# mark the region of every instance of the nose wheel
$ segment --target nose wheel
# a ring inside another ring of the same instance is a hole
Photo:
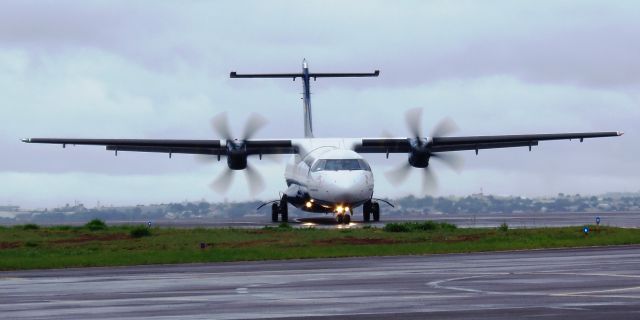
[[[347,213],[343,214],[338,214],[336,217],[338,224],[349,224],[351,220],[351,215]]]

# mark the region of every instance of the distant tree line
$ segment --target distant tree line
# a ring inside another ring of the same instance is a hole
[[[430,214],[465,214],[474,213],[481,214],[562,212],[607,212],[640,211],[640,194],[611,194],[599,196],[566,195],[561,193],[554,197],[541,198],[507,197],[479,194],[462,197],[418,197],[410,196],[388,201],[394,204],[394,208],[382,205],[386,216],[418,216]],[[211,203],[203,201],[115,207],[106,207],[86,208],[81,204],[37,211],[21,212],[14,218],[0,218],[0,223],[5,224],[20,222],[54,223],[75,222],[84,222],[94,219],[118,221],[163,220],[209,218],[240,219],[258,215],[266,216],[271,206],[266,206],[260,211],[255,210],[261,203],[257,201],[222,203]],[[291,209],[293,217],[297,212]]]

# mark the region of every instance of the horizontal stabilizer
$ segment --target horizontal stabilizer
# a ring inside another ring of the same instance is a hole
[[[230,72],[230,78],[292,78],[301,77],[304,75],[301,73],[285,73],[263,74],[239,74],[236,72]]]
[[[261,74],[239,74],[236,72],[230,72],[230,78],[292,78],[294,79],[305,75],[302,73],[283,73]],[[331,77],[335,78],[346,77],[375,77],[379,76],[380,72],[379,70],[375,70],[374,72],[370,73],[309,73],[308,76],[310,78],[327,78]]]
[[[372,73],[310,73],[309,76],[310,78],[329,77],[375,77],[379,76],[380,72],[379,70],[376,70]]]

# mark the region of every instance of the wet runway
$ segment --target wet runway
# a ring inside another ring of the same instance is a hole
[[[424,221],[429,220],[446,222],[455,224],[459,227],[497,227],[503,223],[507,223],[512,228],[527,228],[594,225],[597,216],[601,218],[601,225],[630,228],[640,228],[640,212],[612,212],[590,213],[559,213],[555,212],[541,213],[477,214],[462,213],[454,214],[428,214],[420,216],[397,217],[391,216],[383,216],[380,222],[362,222],[362,212],[357,212],[352,218],[350,225],[346,226],[337,223],[335,218],[331,215],[296,213],[291,214],[289,224],[294,227],[339,228],[359,228],[364,226],[383,227],[386,223],[412,221]],[[280,223],[272,223],[269,216],[265,214],[234,219],[217,217],[195,218],[184,218],[173,220],[151,220],[153,226],[184,228],[202,227],[209,228],[262,228],[266,226],[276,226]],[[150,221],[144,220],[107,220],[107,225],[145,225]],[[84,225],[86,221],[81,222],[53,223],[52,222],[40,223],[42,225]]]
[[[602,319],[640,318],[640,246],[619,247],[419,256],[385,257],[209,264],[174,265],[11,272],[0,272],[0,316],[4,319],[143,319],[221,319],[323,317],[334,319],[355,319],[496,318],[500,319],[529,318]]]
[[[601,225],[631,228],[640,228],[640,212],[577,213],[557,213],[524,213],[502,214],[429,214],[423,216],[402,218],[396,217],[383,217],[381,222],[362,223],[362,214],[355,214],[349,227],[356,228],[368,225],[376,227],[381,227],[390,222],[417,221],[431,220],[452,223],[460,227],[496,227],[503,223],[507,223],[510,227],[519,228],[548,227],[596,225],[596,217],[601,217]],[[270,217],[260,216],[238,219],[230,219],[210,218],[199,220],[154,221],[154,225],[176,227],[219,227],[260,228],[266,225],[278,225],[271,222]],[[295,227],[343,228],[345,225],[339,225],[331,215],[309,215],[305,214],[290,218],[290,224]],[[145,221],[130,222],[118,221],[117,223],[127,223],[147,224]]]

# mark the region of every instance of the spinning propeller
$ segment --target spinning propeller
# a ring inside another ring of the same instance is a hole
[[[253,196],[261,192],[265,187],[265,181],[261,174],[252,166],[247,161],[246,140],[250,139],[261,129],[267,124],[267,120],[262,116],[256,113],[252,113],[246,123],[240,139],[234,139],[231,132],[226,111],[214,117],[211,121],[212,128],[218,135],[222,139],[226,140],[226,146],[227,166],[222,173],[221,172],[209,186],[218,193],[226,193],[234,180],[235,172],[243,169],[250,189],[250,194]],[[208,161],[215,159],[210,156],[201,157],[199,158]]]
[[[411,150],[409,153],[409,160],[400,166],[385,173],[387,180],[396,186],[404,182],[407,178],[412,168],[416,168],[421,169],[423,174],[422,183],[423,192],[434,191],[437,187],[437,179],[429,164],[429,160],[433,158],[438,160],[458,173],[461,169],[463,164],[462,158],[454,154],[440,153],[432,153],[431,148],[432,138],[443,137],[451,134],[459,129],[453,120],[449,118],[444,118],[431,130],[430,137],[422,137],[422,108],[415,108],[407,111],[405,115],[407,126],[411,135],[409,139]]]

